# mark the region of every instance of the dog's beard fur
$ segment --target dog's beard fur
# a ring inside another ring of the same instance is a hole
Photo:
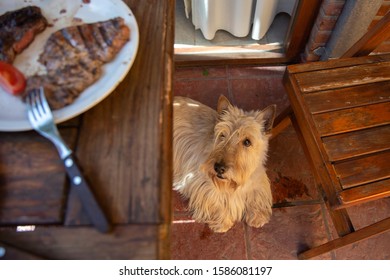
[[[244,219],[249,225],[258,227],[269,221],[271,215],[272,197],[269,183],[264,167],[268,145],[269,130],[272,126],[275,110],[275,106],[260,112],[245,112],[231,105],[227,99],[223,97],[219,99],[217,112],[202,104],[187,98],[176,98],[174,116],[174,187],[189,200],[189,208],[196,220],[200,222],[206,222],[214,231],[221,232],[227,231],[235,222]]]

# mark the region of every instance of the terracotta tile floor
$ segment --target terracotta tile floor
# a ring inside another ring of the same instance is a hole
[[[319,245],[336,236],[334,228],[317,189],[293,127],[290,127],[271,141],[267,166],[267,171],[272,184],[274,203],[273,215],[270,222],[260,229],[251,228],[242,223],[238,223],[229,231],[223,234],[211,232],[207,225],[193,222],[186,210],[186,204],[175,191],[173,195],[174,222],[172,228],[171,255],[173,259],[297,259],[297,253],[313,246]],[[277,104],[279,113],[287,106],[289,101],[281,82],[285,67],[281,66],[273,67],[221,66],[217,67],[176,68],[174,83],[174,94],[193,98],[215,109],[220,94],[227,96],[232,103],[246,110],[259,109],[273,103]],[[376,237],[337,250],[321,256],[317,259],[390,259],[390,231]],[[380,200],[348,209],[356,229],[389,216],[390,212],[390,197]]]

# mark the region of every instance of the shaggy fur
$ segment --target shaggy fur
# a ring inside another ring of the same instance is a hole
[[[176,97],[174,101],[174,188],[189,200],[189,209],[196,221],[207,223],[214,232],[226,232],[238,221],[244,220],[249,226],[260,227],[269,221],[271,215],[272,198],[269,180],[264,166],[268,147],[268,142],[275,115],[275,105],[270,106],[262,111],[254,111],[246,112],[230,104],[226,97],[222,96],[218,100],[217,112],[209,107],[191,99],[183,97]]]

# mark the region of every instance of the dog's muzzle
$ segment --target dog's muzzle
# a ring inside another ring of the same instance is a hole
[[[216,162],[214,165],[214,171],[216,172],[216,176],[220,179],[225,179],[223,175],[226,171],[227,168],[226,167],[223,163]]]

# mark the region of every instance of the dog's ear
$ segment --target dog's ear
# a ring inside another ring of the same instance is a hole
[[[231,107],[231,104],[227,98],[224,95],[220,95],[219,99],[218,100],[217,110],[218,114],[221,114],[222,112],[227,110],[230,105]]]
[[[273,127],[273,123],[275,118],[276,110],[276,105],[271,105],[267,107],[258,114],[256,118],[257,120],[263,123],[265,133],[270,133]]]

